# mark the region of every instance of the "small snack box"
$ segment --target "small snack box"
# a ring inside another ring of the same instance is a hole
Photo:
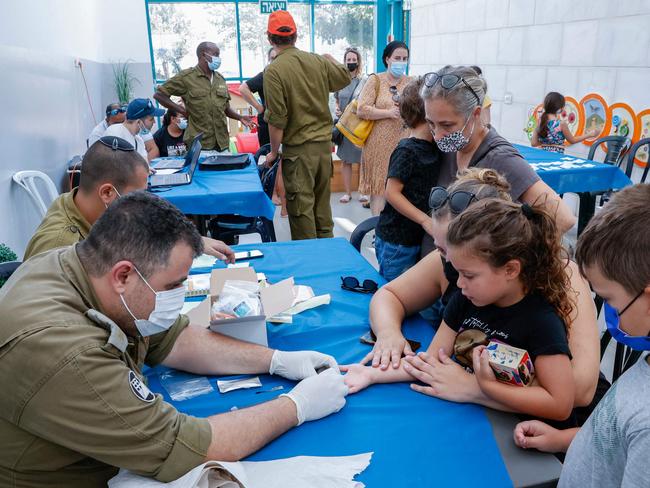
[[[284,311],[291,307],[294,300],[294,283],[293,278],[286,279],[276,284],[260,288],[260,298],[262,309],[261,314],[241,317],[213,320],[211,318],[212,305],[218,298],[226,281],[246,281],[258,283],[257,274],[252,267],[213,269],[210,276],[210,295],[197,306],[187,313],[191,324],[208,328],[213,331],[245,341],[268,346],[266,323],[267,319]]]
[[[517,348],[495,341],[490,341],[486,348],[489,355],[489,363],[499,381],[517,386],[527,386],[532,382],[534,375],[534,369],[532,361],[527,351],[523,349]]]

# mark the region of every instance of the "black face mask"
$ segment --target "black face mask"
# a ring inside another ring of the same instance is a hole
[[[350,72],[354,72],[358,67],[358,63],[347,63],[347,68]]]

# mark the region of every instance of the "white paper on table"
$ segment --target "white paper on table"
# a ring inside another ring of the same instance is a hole
[[[373,453],[370,452],[351,456],[327,457],[301,456],[278,460],[254,462],[248,461],[231,463],[212,461],[198,466],[176,481],[165,483],[140,476],[125,470],[120,470],[117,476],[108,481],[109,488],[237,488],[241,487],[250,488],[364,488],[365,484],[353,480],[354,476],[364,471],[369,464]],[[210,468],[222,467],[229,471],[241,484],[226,481],[212,482],[208,479]]]
[[[216,261],[215,257],[207,254],[203,254],[193,260],[191,268],[199,268],[212,267]]]
[[[156,169],[155,175],[168,175],[177,173],[182,170],[181,169],[169,168],[164,168],[160,169]]]
[[[227,268],[245,268],[250,267],[250,262],[239,262],[237,263],[229,263],[227,266]]]

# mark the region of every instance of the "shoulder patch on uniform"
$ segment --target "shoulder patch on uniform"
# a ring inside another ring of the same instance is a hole
[[[132,370],[129,370],[128,376],[129,378],[129,383],[132,390],[136,397],[145,402],[149,403],[155,401],[155,396],[147,386],[140,379]]]

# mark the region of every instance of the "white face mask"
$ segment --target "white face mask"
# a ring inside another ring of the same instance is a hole
[[[148,319],[137,319],[127,305],[122,294],[119,295],[124,306],[134,320],[135,325],[141,336],[145,337],[166,331],[174,324],[179,316],[184,304],[185,296],[185,288],[182,286],[171,290],[156,292],[144,278],[137,268],[133,267],[140,277],[156,296],[155,306]]]

